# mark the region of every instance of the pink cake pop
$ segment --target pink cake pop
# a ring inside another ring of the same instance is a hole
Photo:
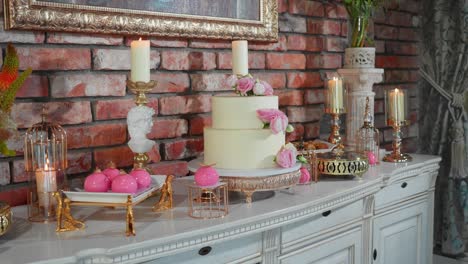
[[[130,193],[132,194],[137,192],[138,186],[137,182],[134,177],[125,173],[125,171],[121,171],[119,176],[115,177],[113,181],[112,182],[112,192],[121,193]]]
[[[219,175],[217,171],[212,167],[214,164],[212,165],[203,165],[199,168],[197,170],[195,173],[194,177],[195,181],[198,186],[211,186],[215,185],[218,181],[219,179]]]
[[[141,188],[146,188],[150,186],[151,184],[151,177],[149,173],[144,169],[135,169],[130,172],[130,175],[134,177],[137,182],[139,190]]]
[[[111,181],[116,177],[120,175],[120,172],[116,167],[115,163],[112,161],[111,160],[108,164],[108,166],[103,172],[110,180]]]
[[[96,169],[93,173],[86,177],[85,181],[84,186],[85,191],[90,192],[106,192],[109,190],[111,182],[110,181],[107,176],[102,173],[100,169]]]
[[[367,152],[368,162],[369,160],[369,165],[375,165],[377,163],[377,159],[375,155],[372,151],[368,151],[370,152]]]

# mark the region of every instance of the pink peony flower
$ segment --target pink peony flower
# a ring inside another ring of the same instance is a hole
[[[270,123],[272,119],[281,114],[285,114],[280,111],[281,110],[270,108],[266,109],[260,109],[256,111],[257,113],[257,115],[262,122],[266,123]]]
[[[306,184],[310,182],[311,177],[309,172],[306,167],[301,167],[300,172],[301,172],[301,176],[299,180],[299,183],[302,184]]]
[[[293,150],[286,148],[283,147],[278,153],[276,157],[276,163],[281,167],[285,168],[289,168],[295,165],[296,161],[296,156]]]
[[[255,82],[253,78],[249,77],[245,77],[240,79],[239,78],[238,83],[237,90],[239,91],[241,95],[247,95],[247,92],[251,91],[253,89]]]
[[[235,75],[230,75],[225,81],[227,86],[232,87],[236,86],[238,81],[238,77]]]
[[[253,91],[255,95],[265,95],[265,92],[266,90],[263,84],[259,82],[256,82],[254,86]]]
[[[270,122],[270,127],[273,133],[276,134],[283,132],[285,132],[288,125],[288,120],[287,116],[284,113],[280,112],[282,113],[278,115],[273,118]]]
[[[262,81],[261,82],[265,88],[264,96],[265,94],[265,96],[269,96],[273,95],[273,89],[271,85],[268,82]]]

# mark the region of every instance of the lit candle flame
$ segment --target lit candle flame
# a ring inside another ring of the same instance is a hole
[[[47,157],[46,162],[44,166],[44,170],[47,171],[49,170],[49,160]]]
[[[143,39],[140,37],[139,40],[140,41]]]

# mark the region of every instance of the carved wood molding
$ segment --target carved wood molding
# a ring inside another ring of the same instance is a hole
[[[234,19],[226,19],[187,15],[172,15],[165,13],[160,13],[143,11],[139,12],[129,10],[105,8],[80,8],[75,6],[66,8],[62,5],[58,4],[51,6],[39,5],[30,0],[5,0],[5,29],[77,32],[90,33],[147,36],[162,36],[184,38],[234,39],[262,41],[276,41],[278,37],[278,17],[276,0],[262,0],[262,8],[261,21],[254,21]]]

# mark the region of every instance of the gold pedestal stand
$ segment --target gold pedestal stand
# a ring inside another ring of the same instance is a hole
[[[148,102],[147,98],[145,93],[150,92],[157,85],[156,81],[152,80],[148,82],[139,82],[141,81],[134,82],[130,80],[127,80],[126,84],[132,92],[136,94],[135,100],[136,106],[145,106]],[[134,160],[134,168],[143,169],[147,169],[146,165],[150,159],[146,153],[135,153]]]
[[[369,167],[369,163],[367,157],[362,156],[358,153],[345,151],[338,149],[336,149],[332,152],[317,154],[317,167],[318,173],[331,176],[347,176],[349,175],[361,177],[367,171]]]
[[[403,163],[412,161],[412,157],[410,155],[403,153],[401,153],[401,146],[402,142],[401,135],[401,126],[403,126],[407,125],[407,121],[403,121],[401,122],[390,122],[393,128],[393,140],[392,147],[393,149],[391,153],[386,155],[383,159],[383,161],[387,162],[398,163]]]

